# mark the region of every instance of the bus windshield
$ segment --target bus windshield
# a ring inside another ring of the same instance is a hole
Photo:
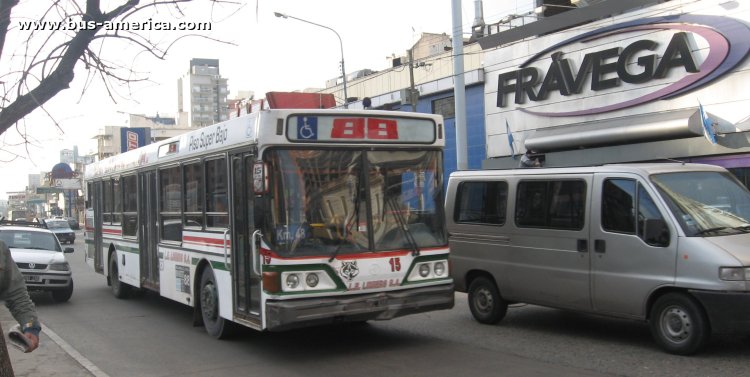
[[[283,256],[316,255],[333,257],[340,254],[392,250],[411,250],[417,252],[420,248],[444,246],[446,242],[442,209],[442,155],[438,150],[420,151],[390,150],[386,151],[321,149],[317,150],[271,150],[266,160],[274,173],[270,178],[271,193],[271,214],[266,219],[264,232],[274,251]]]
[[[689,236],[713,236],[731,234],[750,231],[750,192],[729,173],[709,172],[688,172],[684,173],[676,173],[658,174],[651,177],[685,232]]]

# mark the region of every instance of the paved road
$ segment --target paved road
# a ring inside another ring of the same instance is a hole
[[[750,376],[750,341],[740,336],[716,338],[705,353],[692,357],[681,357],[664,354],[652,342],[646,325],[638,322],[615,320],[531,306],[512,308],[502,324],[494,326],[481,325],[472,319],[466,304],[466,295],[458,294],[455,309],[360,325],[332,326],[278,333],[259,333],[248,330],[228,341],[215,341],[199,327],[191,327],[191,309],[152,294],[137,299],[119,300],[112,297],[101,275],[93,274],[83,262],[82,242],[78,242],[71,260],[74,271],[76,290],[70,303],[60,305],[45,296],[34,296],[44,323],[104,376],[229,376],[266,374],[276,376],[349,376],[353,374],[374,375],[421,376],[499,375],[506,376]]]

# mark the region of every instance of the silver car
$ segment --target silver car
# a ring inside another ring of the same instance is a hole
[[[71,268],[65,257],[65,253],[71,253],[75,250],[70,247],[63,249],[55,235],[49,230],[45,228],[43,223],[9,222],[1,221],[0,226],[0,238],[10,249],[13,259],[24,277],[27,288],[31,291],[43,291],[50,292],[54,301],[59,302],[67,302],[73,294],[73,282]]]

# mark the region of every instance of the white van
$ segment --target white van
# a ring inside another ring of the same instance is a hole
[[[447,191],[446,216],[450,240],[452,273],[457,291],[467,292],[471,313],[480,323],[494,324],[505,316],[508,305],[519,302],[625,318],[647,320],[657,343],[670,353],[692,354],[704,347],[712,333],[750,329],[750,192],[725,169],[709,165],[673,163],[609,165],[591,167],[464,171],[451,173]]]

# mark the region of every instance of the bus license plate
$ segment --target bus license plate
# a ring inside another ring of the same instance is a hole
[[[24,277],[26,282],[35,282],[33,283],[41,282],[41,276],[26,276]]]

